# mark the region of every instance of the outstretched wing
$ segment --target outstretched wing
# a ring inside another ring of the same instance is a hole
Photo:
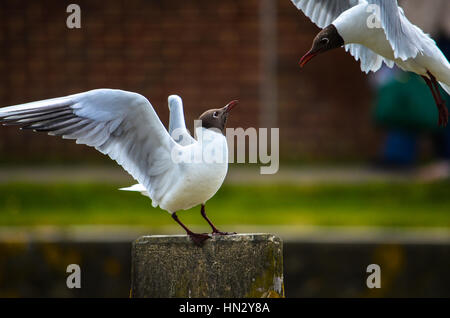
[[[398,6],[397,0],[366,0],[369,4],[376,5],[379,10],[381,25],[394,52],[394,56],[403,60],[416,57],[420,53],[429,54],[427,53],[435,44],[435,42],[419,28],[411,23],[406,17],[402,8]]]
[[[175,95],[171,95],[168,99],[169,111],[170,111],[169,126],[169,132],[173,139],[182,146],[186,146],[195,143],[196,141],[189,133],[186,128],[184,115],[183,110],[183,105],[182,100],[179,96]]]
[[[47,132],[51,135],[61,136],[68,139],[76,139],[77,143],[93,147],[115,160],[142,185],[147,189],[154,206],[158,205],[162,197],[170,185],[171,176],[176,174],[177,165],[171,160],[171,152],[174,147],[179,147],[170,136],[148,100],[140,94],[120,90],[104,89],[98,89],[74,95],[13,106],[0,108],[0,121],[6,125],[20,125],[25,129]]]
[[[340,14],[354,6],[360,2],[357,0],[291,0],[296,7],[303,12],[306,16],[310,18],[312,22],[316,24],[319,28],[324,28],[333,22]]]

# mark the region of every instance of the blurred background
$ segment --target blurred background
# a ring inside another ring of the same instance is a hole
[[[0,6],[0,107],[71,94],[102,87],[117,88],[141,93],[150,100],[164,124],[168,124],[167,96],[177,94],[183,98],[188,129],[206,108],[223,106],[232,99],[242,102],[229,119],[228,127],[280,127],[280,171],[274,175],[259,175],[259,165],[232,164],[225,184],[207,205],[208,214],[221,230],[243,232],[273,232],[285,240],[285,285],[287,297],[450,297],[450,130],[437,127],[437,111],[431,94],[421,77],[386,68],[368,76],[362,73],[358,63],[342,49],[321,56],[300,70],[298,60],[310,47],[318,28],[287,0],[239,0],[207,1],[145,0],[76,1],[81,9],[81,29],[69,29],[66,25],[68,1],[50,0],[21,1],[2,0]],[[111,160],[92,149],[64,140],[11,127],[0,127],[0,296],[127,297],[129,292],[130,258],[131,241],[144,234],[179,234],[184,233],[164,211],[152,208],[149,199],[134,193],[118,192],[118,188],[131,185],[133,180]],[[434,37],[445,54],[450,55],[450,3],[445,0],[399,0],[412,21]],[[83,273],[83,289],[70,291],[65,285],[66,265],[80,263]],[[381,264],[383,288],[372,291],[365,286],[366,266],[373,263]],[[207,227],[196,208],[179,214],[181,219],[195,230],[206,231]]]

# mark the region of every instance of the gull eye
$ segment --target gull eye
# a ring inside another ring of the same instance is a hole
[[[320,41],[321,44],[326,45],[329,43],[329,39],[327,38],[322,38]]]
[[[218,118],[218,114],[219,115],[217,111],[213,113],[213,117],[216,118]]]

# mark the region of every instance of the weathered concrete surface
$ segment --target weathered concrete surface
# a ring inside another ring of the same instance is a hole
[[[279,233],[283,240],[283,259],[285,296],[290,297],[386,297],[417,298],[421,297],[450,298],[450,234],[447,229],[399,229],[392,232],[384,228],[372,232],[368,229],[354,230],[347,228],[320,227],[315,229],[293,230],[271,228],[267,231]],[[95,227],[57,228],[51,230],[47,227],[0,227],[0,297],[130,297],[132,240],[152,230],[144,227],[134,230]],[[66,283],[68,264],[79,264],[81,268],[81,289],[68,289]],[[381,289],[367,289],[366,282],[368,275],[366,269],[369,264],[378,264],[381,268]],[[167,232],[173,233],[170,227]]]
[[[132,263],[131,296],[136,297],[269,297],[284,297],[283,272],[283,245],[281,239],[271,234],[240,234],[228,236],[218,236],[206,241],[202,247],[195,246],[187,236],[144,236],[134,241],[132,249]]]

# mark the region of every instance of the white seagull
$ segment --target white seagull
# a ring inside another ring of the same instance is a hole
[[[291,0],[297,8],[301,10],[318,26],[323,29],[315,38],[311,50],[299,61],[302,68],[307,62],[320,53],[343,46],[356,60],[360,60],[362,71],[367,73],[371,71],[375,72],[381,68],[383,63],[392,68],[395,64],[405,71],[410,71],[421,75],[429,87],[431,91],[439,111],[439,125],[447,126],[448,120],[448,111],[439,91],[439,83],[448,94],[450,94],[450,65],[447,59],[431,38],[407,19],[402,8],[398,6],[397,0]]]
[[[192,138],[185,126],[182,101],[180,97],[173,95],[169,97],[170,121],[168,133],[149,101],[142,95],[126,91],[110,89],[97,89],[73,95],[0,108],[0,122],[6,125],[20,125],[24,129],[47,132],[48,134],[68,139],[76,139],[76,143],[88,145],[109,156],[124,168],[139,184],[121,190],[138,191],[151,198],[153,207],[159,206],[170,213],[175,221],[180,224],[195,243],[200,245],[210,235],[193,233],[178,219],[176,212],[201,204],[201,214],[211,226],[214,235],[232,234],[219,231],[206,216],[205,204],[220,188],[226,176],[228,167],[228,149],[224,132],[229,112],[238,102],[234,100],[223,108],[208,110],[199,117],[201,124],[195,130],[197,139]]]

